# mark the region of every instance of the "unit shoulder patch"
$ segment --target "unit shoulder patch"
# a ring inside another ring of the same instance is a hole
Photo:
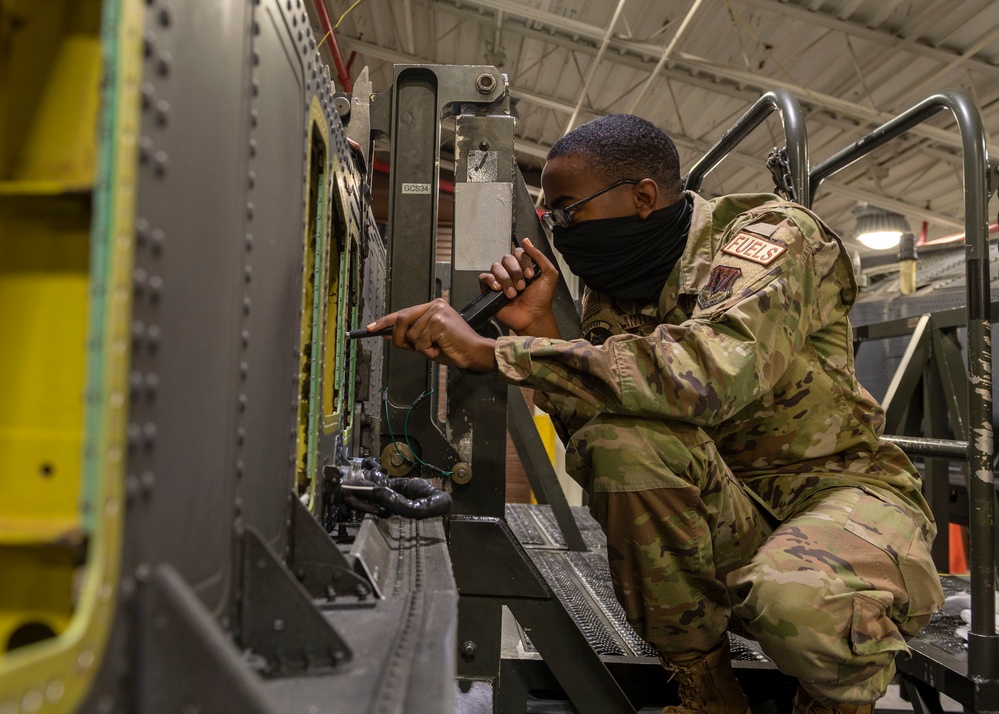
[[[725,301],[732,296],[734,283],[742,276],[741,268],[724,265],[717,265],[713,267],[707,283],[700,291],[697,298],[698,306],[702,309],[706,309]]]
[[[594,320],[583,326],[581,333],[581,337],[594,346],[602,345],[612,334],[610,323],[605,320]]]
[[[765,266],[771,264],[787,250],[787,246],[752,233],[740,231],[733,239],[722,248],[722,252],[727,254]]]

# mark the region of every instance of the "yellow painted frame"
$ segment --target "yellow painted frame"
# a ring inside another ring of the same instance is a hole
[[[313,96],[310,106],[306,136],[306,176],[310,178],[305,187],[305,225],[304,246],[307,252],[313,247],[311,255],[306,255],[303,261],[303,295],[300,342],[300,378],[309,381],[308,402],[299,406],[297,446],[297,473],[306,481],[311,503],[315,499],[318,444],[319,416],[322,409],[322,386],[325,340],[325,326],[327,317],[326,284],[330,268],[330,228],[328,219],[330,200],[330,153],[329,126],[317,96]],[[314,171],[322,183],[317,190],[322,204],[315,206],[315,223],[311,224],[308,218],[312,209],[311,182]],[[324,166],[317,171],[313,164],[313,148],[317,130],[322,143]],[[300,482],[296,485],[301,489],[304,485]]]
[[[127,375],[130,358],[131,279],[136,192],[137,147],[140,124],[144,6],[141,0],[106,0],[103,35],[114,47],[105,49],[106,74],[112,83],[104,122],[114,128],[105,135],[114,144],[103,154],[111,163],[104,168],[108,178],[105,221],[94,221],[106,232],[92,235],[92,243],[103,248],[93,252],[106,260],[106,283],[91,296],[105,307],[102,313],[92,308],[90,324],[91,337],[100,336],[101,363],[88,365],[91,387],[99,386],[101,402],[86,425],[84,440],[91,449],[83,467],[91,488],[93,510],[86,523],[89,542],[79,601],[69,627],[55,638],[13,651],[0,658],[0,712],[71,712],[77,709],[85,697],[102,660],[115,613],[123,528],[123,491],[128,384]]]

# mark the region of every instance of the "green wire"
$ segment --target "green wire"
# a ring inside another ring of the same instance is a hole
[[[429,388],[413,401],[407,411],[404,421],[404,438],[407,446],[416,462],[441,474],[447,476],[452,475],[454,471],[445,471],[440,468],[428,463],[424,461],[417,455],[410,442],[408,434],[408,421],[415,407],[434,392],[434,388]],[[408,463],[413,464],[414,462],[403,454],[399,448],[398,443],[391,426],[391,422],[388,404],[387,387],[384,387],[380,390],[383,394],[383,399],[386,422],[390,435],[397,452],[402,459]]]

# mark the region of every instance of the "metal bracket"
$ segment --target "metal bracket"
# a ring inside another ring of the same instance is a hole
[[[333,599],[338,596],[350,596],[365,599],[375,590],[371,583],[340,550],[303,504],[292,494],[291,534],[289,566],[295,577],[313,597]]]
[[[885,432],[898,433],[905,412],[911,400],[916,385],[921,378],[923,369],[929,357],[931,317],[928,313],[920,317],[897,369],[886,391],[882,404],[886,415]]]
[[[554,469],[549,460],[525,398],[519,387],[511,385],[508,389],[507,401],[508,409],[508,423],[511,437],[526,471],[531,487],[540,503],[549,503],[567,546],[570,551],[586,551],[587,547],[567,501]]]
[[[901,674],[901,683],[914,711],[918,714],[943,714],[944,711],[939,700],[939,694],[928,685],[906,674]]]
[[[250,668],[237,649],[189,586],[171,565],[165,563],[156,567],[147,585],[142,586],[139,623],[140,660],[143,664],[140,670],[139,699],[146,711],[237,711],[249,714],[271,714],[282,710],[272,699],[261,681]]]
[[[479,637],[465,635],[476,632],[477,620],[498,621],[498,609],[506,605],[530,635],[532,642],[576,708],[584,714],[591,712],[634,712],[635,708],[565,608],[514,536],[503,519],[462,516],[451,516],[450,549],[457,587],[465,607],[477,613],[478,618],[459,617],[459,642],[475,644],[478,654],[470,655],[471,647],[462,649],[465,660],[484,660],[488,654],[499,656],[498,643],[489,641],[489,635],[498,636],[496,632],[481,632]],[[472,672],[499,672],[499,662],[469,661],[465,665]]]
[[[242,538],[243,562],[243,591],[240,606],[241,644],[263,658],[266,663],[264,674],[274,676],[295,673],[309,673],[338,666],[350,660],[353,653],[330,623],[314,605],[309,594],[254,528],[245,527]]]

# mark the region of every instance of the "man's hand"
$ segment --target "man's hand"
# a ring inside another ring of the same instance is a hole
[[[551,307],[559,273],[555,265],[525,237],[521,247],[517,248],[492,265],[490,272],[481,273],[479,277],[480,286],[483,291],[502,290],[513,301],[497,313],[496,318],[518,334],[535,336],[561,338]],[[532,265],[537,265],[542,273],[528,286],[526,280],[534,277]]]
[[[428,303],[411,307],[386,315],[367,325],[368,332],[374,332],[392,326],[391,340],[396,347],[417,352],[438,363],[481,372],[496,371],[497,366],[494,354],[495,340],[484,337],[475,332],[453,308],[442,298]]]

